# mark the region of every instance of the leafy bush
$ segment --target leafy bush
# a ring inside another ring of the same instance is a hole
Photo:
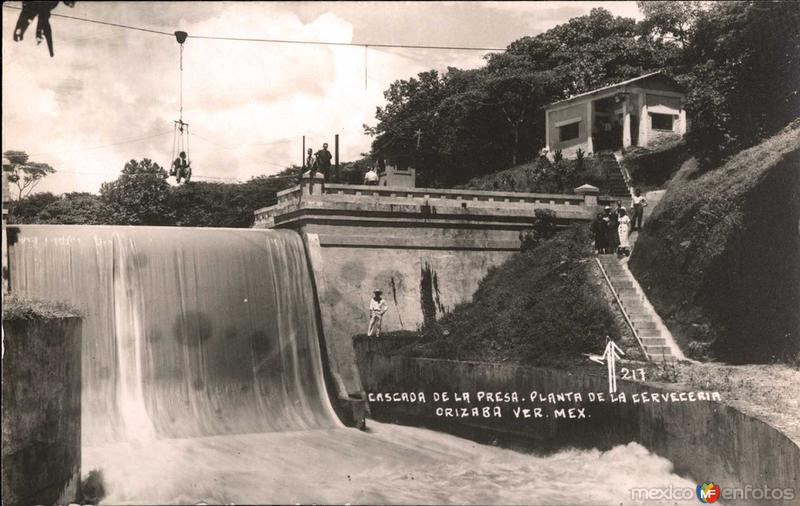
[[[459,188],[495,191],[517,191],[521,192],[571,194],[576,187],[588,183],[601,188],[605,186],[605,177],[602,172],[602,167],[597,157],[584,158],[580,165],[577,160],[567,159],[562,159],[557,163],[553,163],[545,157],[541,157],[535,161],[519,165],[509,169],[497,172],[472,180]]]

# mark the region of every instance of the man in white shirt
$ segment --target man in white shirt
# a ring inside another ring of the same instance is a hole
[[[365,185],[378,185],[379,181],[379,177],[377,173],[373,167],[369,167],[371,168],[365,173],[364,180]]]
[[[384,314],[388,309],[388,304],[381,298],[382,292],[380,289],[375,289],[373,298],[370,301],[370,318],[367,335],[370,336],[380,337],[382,318]]]
[[[636,188],[634,197],[632,199],[633,214],[632,225],[632,231],[641,230],[643,223],[643,209],[648,205],[645,197],[641,195],[641,191]]]

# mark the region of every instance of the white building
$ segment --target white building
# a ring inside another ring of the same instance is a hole
[[[561,150],[564,157],[574,157],[579,148],[587,155],[604,150],[616,150],[633,146],[650,147],[664,141],[679,138],[687,132],[688,126],[684,104],[686,95],[682,87],[671,78],[659,72],[655,72],[568,98],[552,104],[546,107],[546,145],[549,152]]]

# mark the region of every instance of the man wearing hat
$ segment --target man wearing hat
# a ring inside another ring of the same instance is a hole
[[[370,302],[370,318],[367,335],[370,336],[380,337],[382,317],[388,309],[388,304],[381,298],[382,292],[379,288],[373,291],[374,295]]]

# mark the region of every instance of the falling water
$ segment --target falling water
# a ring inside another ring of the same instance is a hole
[[[83,345],[83,443],[148,439],[155,436],[186,437],[236,433],[283,431],[338,427],[338,422],[328,403],[322,378],[313,294],[301,238],[295,232],[254,230],[216,230],[139,227],[22,226],[10,250],[13,291],[22,295],[67,301],[77,305],[84,316]]]
[[[505,450],[422,429],[369,422],[370,433],[343,428],[330,408],[323,379],[312,286],[301,239],[292,231],[30,225],[18,227],[9,247],[12,290],[18,294],[74,303],[83,312],[83,471],[103,470],[110,504],[223,503],[327,503],[632,504],[631,487],[693,487],[692,483],[672,473],[672,464],[634,443],[605,452],[568,450],[544,457]]]

